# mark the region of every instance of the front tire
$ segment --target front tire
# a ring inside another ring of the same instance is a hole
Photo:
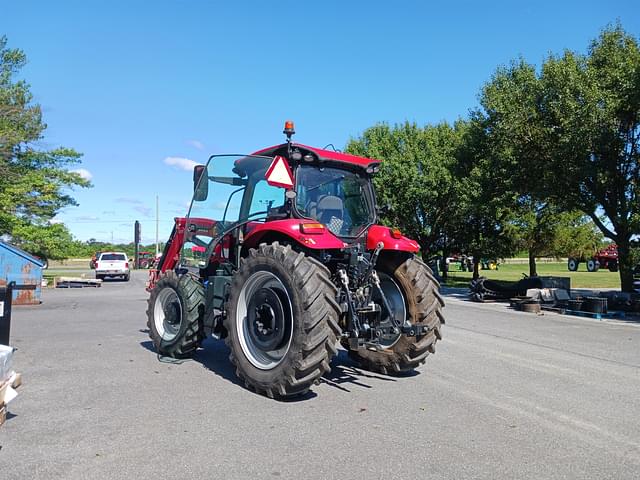
[[[337,339],[340,335],[338,321],[340,309],[335,299],[337,289],[330,279],[330,273],[321,263],[274,241],[273,245],[261,244],[258,249],[251,249],[247,258],[242,260],[239,269],[233,278],[226,309],[227,313],[224,324],[228,334],[225,340],[231,351],[229,359],[236,368],[236,375],[245,381],[245,385],[272,398],[283,398],[306,393],[313,384],[319,383],[320,377],[330,369],[330,361],[337,351]]]
[[[204,311],[204,288],[198,279],[189,274],[178,275],[173,271],[168,271],[160,278],[151,292],[147,311],[149,335],[157,351],[162,355],[177,358],[184,358],[196,350],[204,337],[203,319]]]
[[[439,285],[432,272],[425,264],[416,258],[412,257],[402,262],[392,261],[380,261],[377,270],[393,279],[395,284],[399,286],[405,301],[407,318],[412,324],[427,325],[429,331],[424,335],[416,337],[401,336],[387,348],[381,351],[363,348],[349,351],[349,355],[365,369],[385,374],[395,374],[411,371],[424,362],[430,353],[435,353],[435,343],[442,338],[441,329],[445,321],[441,311],[445,303],[439,293]]]
[[[595,259],[589,259],[587,262],[587,270],[590,272],[594,272],[598,271],[599,267],[599,262]]]

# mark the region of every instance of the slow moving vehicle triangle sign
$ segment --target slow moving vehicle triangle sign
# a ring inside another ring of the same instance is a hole
[[[268,185],[284,188],[289,188],[293,187],[293,175],[284,157],[280,156],[275,156],[265,175]]]

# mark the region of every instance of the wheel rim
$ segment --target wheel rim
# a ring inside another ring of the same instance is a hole
[[[256,367],[263,370],[273,369],[283,361],[291,346],[293,327],[292,307],[289,293],[280,279],[270,272],[260,271],[251,275],[240,290],[236,311],[236,327],[241,348],[247,359]]]
[[[406,306],[404,296],[399,286],[392,277],[384,273],[378,272],[380,280],[380,285],[389,304],[393,311],[392,314],[396,321],[401,325],[406,321]],[[382,307],[380,327],[393,327],[392,317],[387,310],[377,289],[374,289],[374,293],[371,299]],[[384,348],[390,348],[401,338],[401,333],[396,334],[385,334],[379,337],[379,343]]]
[[[570,260],[569,263],[569,269],[573,271],[577,269],[576,266],[576,262],[574,260]]]
[[[182,305],[179,296],[175,290],[167,287],[160,291],[156,299],[154,306],[154,321],[156,330],[162,339],[166,341],[170,341],[176,338],[180,330],[182,318]]]

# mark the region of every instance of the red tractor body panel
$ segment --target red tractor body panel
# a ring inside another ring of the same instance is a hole
[[[266,235],[274,232],[285,235],[300,244],[307,248],[314,249],[339,249],[344,247],[345,243],[325,228],[320,229],[321,231],[317,233],[303,233],[300,228],[301,224],[310,224],[317,225],[317,222],[297,219],[284,219],[252,224],[248,228],[249,232],[244,239],[244,246],[251,247],[257,246]]]
[[[382,242],[385,250],[405,251],[414,253],[420,251],[420,245],[415,241],[403,236],[399,238],[394,238],[389,227],[378,225],[373,225],[368,229],[366,246],[367,250],[371,250],[375,249],[378,243]]]
[[[617,261],[618,257],[618,250],[616,244],[612,243],[598,252],[594,257],[604,266],[607,262],[613,260]]]

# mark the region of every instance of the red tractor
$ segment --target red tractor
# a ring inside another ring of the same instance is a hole
[[[570,257],[568,260],[568,271],[577,271],[581,260],[586,262],[587,270],[590,272],[595,272],[599,270],[599,268],[606,268],[612,272],[618,272],[618,252],[616,244],[612,243],[599,251],[592,257],[585,260],[584,258]]]
[[[146,269],[151,267],[155,258],[154,254],[151,252],[144,251],[142,252],[138,252],[138,263],[137,267],[141,269]]]
[[[194,167],[194,195],[187,217],[178,218],[157,267],[150,272],[147,316],[151,340],[160,354],[179,358],[195,352],[207,335],[226,340],[237,375],[252,389],[273,398],[283,398],[305,393],[328,371],[339,342],[362,367],[386,374],[404,373],[423,363],[441,337],[443,301],[431,270],[416,256],[420,246],[396,229],[377,224],[378,212],[372,178],[380,169],[380,161],[292,143],[293,123],[285,123],[286,142],[248,155],[211,156],[207,164]]]

